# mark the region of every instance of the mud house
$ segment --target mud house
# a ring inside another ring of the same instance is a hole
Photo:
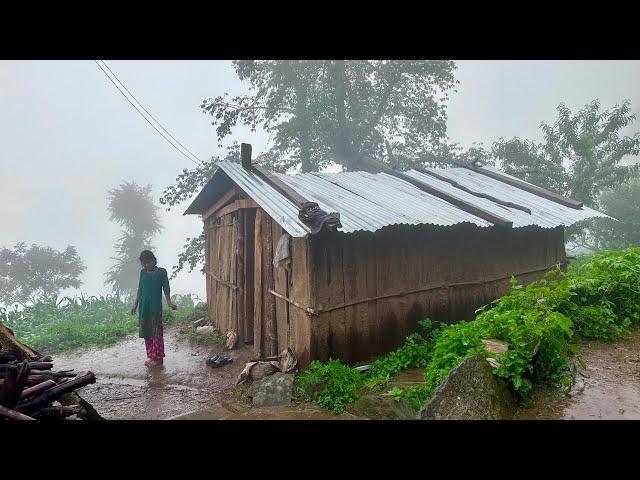
[[[287,347],[293,348],[302,369],[312,360],[340,359],[349,363],[366,360],[400,346],[408,334],[418,329],[418,321],[425,318],[450,322],[473,319],[475,309],[508,292],[512,275],[525,283],[538,278],[548,269],[565,265],[564,228],[579,221],[604,215],[575,201],[506,175],[491,167],[462,164],[454,168],[438,169],[419,168],[400,173],[374,161],[362,161],[362,171],[289,175],[271,173],[251,162],[250,145],[242,144],[242,164],[223,162],[184,214],[201,214],[204,223],[206,288],[209,313],[223,333],[234,330],[240,343],[253,344],[257,356],[272,357]]]

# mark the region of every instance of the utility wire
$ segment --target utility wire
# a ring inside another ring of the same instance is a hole
[[[180,153],[198,166],[202,166],[200,160],[181,144],[161,125],[154,119],[158,124],[164,130],[180,145],[196,159],[196,161],[180,149],[161,131],[150,121],[138,107],[134,104],[120,87],[107,72],[99,62],[96,59],[95,62],[102,71],[124,97],[141,115],[166,141]],[[140,103],[140,107],[144,109],[148,113],[148,112]],[[104,64],[107,69],[108,69],[108,65]],[[122,87],[126,89],[123,83]],[[132,98],[136,99],[131,95]],[[152,118],[151,114],[149,114]]]
[[[101,60],[100,63],[108,69],[109,71],[118,82],[144,111],[158,124],[163,131],[167,134],[179,145],[195,159],[201,164],[201,160],[179,141],[157,120],[131,92],[126,86],[110,68],[105,61]]]

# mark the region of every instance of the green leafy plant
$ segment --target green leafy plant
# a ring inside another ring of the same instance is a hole
[[[130,303],[127,299],[117,296],[108,295],[99,297],[93,296],[66,297],[57,302],[51,301],[37,303],[21,309],[17,307],[8,309],[0,308],[0,320],[14,331],[17,338],[36,349],[43,352],[54,353],[81,347],[103,347],[111,345],[136,331],[138,327],[138,317],[130,314]],[[196,304],[192,296],[173,296],[179,307],[175,312],[169,309],[163,309],[163,320],[168,325],[186,321],[203,314],[207,305],[201,302]]]
[[[344,412],[346,405],[353,402],[357,397],[356,392],[363,382],[362,373],[342,363],[338,360],[330,360],[325,363],[315,361],[310,364],[308,369],[299,376],[299,392],[304,398],[314,401],[320,406],[331,410],[337,414]]]

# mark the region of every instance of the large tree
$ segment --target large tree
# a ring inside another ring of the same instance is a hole
[[[319,170],[333,161],[348,169],[357,168],[357,160],[367,155],[391,163],[419,162],[439,149],[446,136],[446,115],[445,104],[449,90],[456,84],[453,74],[456,65],[451,61],[383,60],[328,60],[324,61],[292,60],[238,60],[233,62],[238,78],[249,83],[251,93],[234,97],[225,94],[202,102],[203,112],[211,114],[219,142],[231,134],[234,126],[241,124],[254,128],[261,127],[271,134],[273,146],[259,158],[272,169],[282,171],[299,166],[303,172]]]
[[[23,242],[19,242],[13,249],[7,248],[0,249],[0,304],[7,305],[17,303],[24,305],[42,300],[46,301],[55,300],[60,291],[67,288],[77,288],[81,285],[80,276],[86,269],[74,246],[69,246],[61,252],[50,247],[42,247],[34,244],[29,247]]]
[[[603,211],[617,220],[600,220],[592,224],[590,230],[591,235],[587,238],[581,238],[582,242],[580,246],[590,249],[617,249],[640,246],[640,177],[635,177],[629,181],[605,191],[599,196],[599,203]]]
[[[158,208],[154,203],[151,193],[151,185],[139,186],[134,182],[123,181],[118,187],[111,189],[108,193],[108,211],[110,215],[110,220],[116,222],[122,226],[122,234],[115,246],[116,256],[112,258],[115,262],[111,269],[105,273],[106,278],[105,283],[111,285],[113,291],[119,294],[129,295],[135,292],[137,288],[140,268],[139,255],[142,250],[153,248],[151,244],[152,238],[162,229],[158,214]]]
[[[638,163],[634,159],[640,152],[640,134],[623,135],[622,131],[634,122],[636,117],[628,100],[607,110],[602,110],[599,100],[593,100],[574,115],[564,103],[557,106],[558,117],[553,124],[540,123],[545,141],[537,142],[515,138],[508,140],[501,139],[493,144],[492,153],[495,161],[507,172],[525,180],[579,200],[594,208],[601,208],[601,198],[612,198],[600,195],[603,191],[625,184],[638,170]],[[612,245],[611,240],[621,226],[602,219],[593,219],[574,225],[567,229],[566,239],[572,244],[591,249],[599,248],[607,244]]]
[[[564,103],[557,106],[558,117],[553,124],[540,123],[545,140],[539,143],[518,138],[500,140],[493,145],[493,153],[495,158],[505,171],[537,185],[543,186],[581,201],[592,207],[598,207],[598,197],[603,190],[627,182],[638,169],[637,165],[624,165],[622,160],[640,154],[640,133],[629,136],[622,135],[622,131],[636,119],[629,100],[602,112],[599,100],[593,100],[574,115]]]

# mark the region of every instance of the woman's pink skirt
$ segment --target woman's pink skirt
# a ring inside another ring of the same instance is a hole
[[[157,328],[157,338],[144,338],[145,342],[147,357],[152,360],[156,360],[160,359],[165,356],[164,352],[163,331],[163,322],[159,320]]]

